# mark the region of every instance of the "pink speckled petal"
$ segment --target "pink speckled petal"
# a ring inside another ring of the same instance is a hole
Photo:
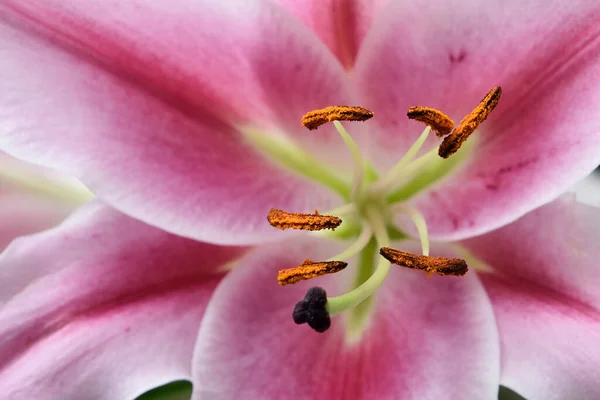
[[[217,271],[225,264],[241,254],[243,249],[210,245],[171,235],[121,214],[101,204],[94,203],[85,207],[70,217],[58,228],[14,241],[0,257],[0,377],[1,397],[8,399],[34,398],[47,400],[92,399],[130,399],[155,386],[179,379],[189,379],[192,351],[205,307],[222,275]]]
[[[597,371],[600,364],[600,270],[598,263],[600,256],[600,208],[577,203],[571,195],[531,212],[512,224],[477,238],[469,239],[464,243],[475,255],[492,268],[492,272],[480,274],[492,301],[500,333],[502,349],[502,384],[511,388],[530,400],[584,400],[600,398]]]
[[[336,56],[342,65],[348,70],[352,69],[363,40],[381,10],[390,0],[274,0],[279,4],[292,13],[314,32]]]
[[[356,67],[355,76],[366,105],[376,113],[373,119],[374,158],[383,169],[395,162],[422,130],[422,125],[406,118],[406,110],[414,104],[440,108],[458,123],[495,86],[502,86],[503,93],[498,107],[469,141],[477,142],[467,161],[432,189],[417,196],[411,202],[425,214],[433,238],[440,239],[459,239],[485,232],[510,222],[529,211],[552,200],[595,168],[600,160],[600,121],[596,112],[600,105],[600,3],[592,0],[565,1],[448,1],[418,0],[413,2],[397,1],[383,10],[384,16],[365,39]],[[432,137],[430,144],[439,143],[438,138]]]
[[[223,280],[207,309],[197,344],[193,369],[194,381],[194,399],[258,398],[267,400],[295,398],[306,399],[496,399],[498,389],[499,359],[498,338],[491,307],[482,286],[474,273],[462,278],[428,278],[417,272],[394,268],[377,297],[370,325],[361,340],[352,344],[345,341],[344,316],[333,317],[331,329],[320,334],[303,325],[295,325],[292,319],[293,306],[303,298],[308,287],[321,286],[331,295],[340,294],[346,286],[343,282],[355,272],[355,262],[338,276],[317,278],[308,282],[280,287],[275,280],[278,269],[294,265],[307,257],[318,260],[332,256],[337,246],[326,241],[307,240],[263,247],[241,259],[239,266]]]
[[[26,2],[7,0],[0,1],[0,56],[2,60],[0,147],[13,155],[76,175],[107,203],[129,215],[176,234],[214,243],[257,243],[279,234],[265,223],[265,215],[272,206],[301,212],[329,208],[339,201],[334,194],[267,161],[241,132],[253,128],[265,135],[283,135],[310,149],[317,147],[334,159],[343,145],[331,126],[310,134],[299,122],[306,111],[330,105],[351,102],[348,80],[341,65],[307,27],[279,6],[263,0],[206,2],[190,0],[160,1],[91,1],[35,0]]]

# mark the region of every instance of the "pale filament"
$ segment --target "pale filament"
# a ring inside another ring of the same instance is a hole
[[[403,176],[405,168],[411,163],[421,148],[431,131],[431,127],[427,126],[420,136],[400,160],[387,174],[371,186],[371,191],[378,193],[383,193],[388,191],[397,181],[399,176]]]
[[[406,214],[410,217],[416,228],[419,235],[422,250],[422,254],[429,257],[430,247],[430,241],[429,241],[427,225],[424,217],[422,213],[417,209],[403,204],[396,204],[390,208],[393,213],[400,212]]]
[[[352,157],[354,166],[353,181],[350,196],[351,199],[356,199],[362,189],[365,165],[363,157],[357,144],[339,121],[335,120],[333,123],[336,129],[342,138],[348,149]]]
[[[346,260],[362,251],[368,243],[371,238],[373,233],[370,227],[366,224],[364,224],[361,233],[357,239],[347,248],[342,252],[330,258],[325,261],[342,261]]]

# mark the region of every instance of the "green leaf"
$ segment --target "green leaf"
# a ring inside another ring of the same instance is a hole
[[[524,400],[526,399],[515,392],[510,389],[503,386],[500,386],[498,397],[499,400]]]
[[[192,384],[188,381],[176,381],[153,389],[136,398],[136,400],[188,400],[191,398],[192,390]]]

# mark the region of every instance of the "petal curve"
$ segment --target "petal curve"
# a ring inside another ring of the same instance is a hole
[[[19,193],[6,193],[0,189],[0,221],[2,221],[0,228],[0,254],[12,240],[18,237],[41,231],[52,227],[61,222],[73,210],[69,206],[58,201],[54,201],[47,199],[40,199],[34,195]]]
[[[501,86],[504,93],[497,108],[474,135],[475,147],[468,161],[428,192],[423,192],[411,202],[425,213],[432,237],[442,240],[456,240],[483,233],[508,223],[536,207],[551,201],[590,172],[600,161],[600,121],[592,111],[600,107],[600,30],[597,23],[600,17],[600,3],[584,0],[566,3],[559,0],[522,2],[517,0],[503,1],[439,2],[423,0],[394,3],[384,10],[384,17],[366,38],[356,66],[356,78],[365,101],[375,112],[374,124],[378,124],[378,159],[393,162],[416,138],[422,127],[404,117],[406,110],[412,105],[425,105],[441,109],[457,122],[473,109],[491,88]],[[433,136],[430,145],[440,143]]]
[[[84,399],[130,399],[153,387],[175,380],[190,378],[191,354],[205,307],[222,275],[218,269],[242,253],[243,249],[210,245],[174,236],[141,223],[98,203],[92,203],[71,216],[58,228],[14,241],[0,258],[1,284],[0,295],[0,382],[5,398]]]
[[[600,221],[600,209],[579,203],[570,195],[531,212],[512,224],[482,236],[464,241],[467,248],[494,270],[488,273],[482,273],[481,278],[492,301],[500,333],[502,348],[502,384],[515,390],[528,399],[566,399],[583,400],[600,397],[596,371],[600,361],[600,296],[598,290],[600,283],[600,268],[598,268],[600,232],[598,228]]]
[[[571,191],[575,193],[576,199],[580,202],[598,207],[600,207],[600,170],[597,170],[571,188]]]
[[[414,271],[394,269],[378,296],[370,327],[361,341],[354,345],[347,345],[344,338],[343,316],[333,317],[331,329],[322,334],[294,324],[291,316],[295,303],[303,298],[307,288],[320,285],[331,295],[344,286],[341,282],[354,273],[351,267],[333,277],[321,277],[309,282],[279,287],[275,280],[277,269],[293,264],[309,256],[316,260],[331,256],[332,244],[325,241],[306,240],[260,248],[242,259],[238,267],[227,276],[217,290],[208,308],[200,331],[193,369],[195,388],[194,399],[226,399],[242,397],[267,399],[316,398],[387,399],[395,398],[412,399],[494,399],[497,395],[499,367],[498,339],[490,304],[476,275],[454,280],[428,279]]]
[[[266,1],[247,1],[202,2],[181,0],[171,2],[119,1],[87,2],[54,0],[23,2],[4,0],[0,4],[0,32],[2,65],[0,147],[13,154],[77,176],[104,201],[133,217],[181,235],[215,243],[238,244],[259,242],[277,234],[263,221],[270,206],[301,211],[330,208],[337,199],[333,194],[272,164],[257,152],[240,130],[251,127],[267,134],[293,136],[307,145],[329,139],[342,146],[332,127],[308,136],[299,119],[308,110],[349,101],[347,78],[336,60],[309,30],[278,6]]]
[[[93,196],[76,180],[13,158],[0,151],[0,222],[0,254],[11,241],[17,237],[48,229],[58,224],[78,206],[84,203]]]
[[[325,43],[332,53],[336,55],[341,64],[348,70],[352,69],[363,40],[380,10],[390,1],[388,0],[313,0],[309,1],[303,0],[274,0],[279,4],[291,12],[315,33]]]

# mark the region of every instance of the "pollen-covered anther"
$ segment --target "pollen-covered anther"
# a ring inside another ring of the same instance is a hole
[[[308,112],[302,118],[302,125],[303,125],[310,130],[315,130],[320,126],[328,122],[332,122],[336,120],[340,121],[344,120],[349,121],[365,121],[373,117],[373,112],[365,108],[358,106],[330,106],[328,107]]]
[[[347,267],[348,263],[340,261],[334,261],[314,262],[307,258],[301,265],[296,267],[282,270],[279,271],[277,279],[280,285],[292,284],[304,280],[310,279],[327,274],[335,273],[340,271]]]
[[[306,213],[290,213],[278,209],[272,208],[269,212],[267,218],[271,226],[282,230],[289,229],[307,230],[314,231],[328,229],[335,230],[342,222],[341,218],[333,216],[324,215],[320,215],[316,209],[314,214]]]
[[[331,321],[329,313],[326,307],[327,303],[327,296],[325,290],[319,287],[311,287],[307,292],[303,300],[297,303],[293,311],[293,319],[296,324],[300,324],[307,323],[311,328],[320,333],[324,332],[331,326]]]
[[[430,274],[435,273],[442,276],[447,275],[462,276],[467,273],[468,267],[465,260],[461,259],[425,256],[402,251],[387,247],[380,248],[380,254],[389,261],[394,264],[405,267],[424,271]]]
[[[475,109],[462,120],[457,128],[448,136],[444,139],[439,148],[438,153],[440,157],[447,158],[456,152],[467,139],[476,129],[489,115],[497,105],[500,99],[502,92],[501,87],[496,87],[490,91]]]
[[[437,136],[441,138],[451,133],[454,128],[454,121],[445,114],[437,109],[423,106],[413,106],[408,109],[407,114],[408,118],[417,121],[424,123],[429,126],[435,131]]]

